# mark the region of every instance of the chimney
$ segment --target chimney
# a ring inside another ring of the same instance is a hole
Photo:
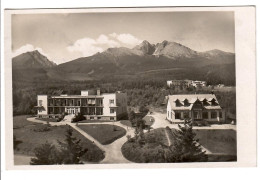
[[[100,89],[97,89],[97,95],[100,96]]]

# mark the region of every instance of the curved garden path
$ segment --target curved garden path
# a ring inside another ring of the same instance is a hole
[[[90,135],[78,127],[75,123],[71,123],[71,116],[65,116],[64,121],[58,122],[49,122],[50,125],[58,125],[56,126],[64,125],[68,125],[70,126],[92,142],[101,149],[105,154],[105,158],[99,163],[108,163],[106,164],[113,163],[133,163],[125,158],[121,152],[121,148],[123,145],[127,140],[126,136],[129,135],[134,136],[134,129],[122,124],[118,121],[119,122],[107,122],[83,123],[78,123],[81,125],[86,125],[104,124],[120,126],[126,130],[126,135],[116,140],[110,144],[106,145],[103,145]],[[32,118],[27,118],[28,121],[30,121],[38,123],[47,124],[47,122],[42,120],[39,120],[34,117],[30,117]]]

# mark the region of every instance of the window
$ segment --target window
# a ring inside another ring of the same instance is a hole
[[[110,117],[110,120],[114,120],[114,117]]]
[[[42,106],[42,100],[39,100],[39,106]]]
[[[189,106],[190,105],[187,99],[185,99],[184,102],[184,106]]]
[[[211,118],[213,119],[217,118],[217,112],[211,112]]]
[[[80,106],[81,102],[80,104],[80,100],[79,99],[77,105]]]
[[[219,118],[222,118],[222,112],[220,110],[219,114]]]
[[[183,105],[181,103],[178,99],[174,102],[176,102],[176,107],[179,107]]]
[[[202,115],[203,120],[204,119],[208,119],[208,112],[203,112]]]
[[[183,113],[184,117],[184,119],[190,118],[189,117],[189,112],[187,111]]]
[[[102,119],[100,118],[102,117],[97,117],[98,120]]]
[[[94,120],[94,117],[90,117],[91,120]]]
[[[114,104],[114,99],[110,99],[109,102],[110,104]]]
[[[110,112],[111,114],[115,112],[114,109],[110,109]]]
[[[175,119],[180,119],[181,118],[181,114],[178,112],[176,112],[175,115]]]

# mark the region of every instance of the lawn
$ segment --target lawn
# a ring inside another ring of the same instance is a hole
[[[37,118],[35,119],[40,120],[48,122],[59,122],[57,120],[59,119],[51,118]]]
[[[26,115],[22,115],[20,116],[15,116],[13,119],[13,129],[17,129],[25,127],[33,126],[39,124],[39,123],[28,121],[26,119],[31,116]]]
[[[145,144],[141,145],[132,138],[132,139],[124,144],[121,149],[123,154],[125,158],[133,162],[140,163],[164,163],[165,161],[163,155],[163,151],[167,149],[168,142],[166,137],[164,128],[158,128],[144,134],[145,140]],[[195,129],[193,130],[196,134],[196,138],[199,139],[199,143],[205,148],[212,152],[208,156],[208,161],[214,162],[236,161],[236,131],[229,129]],[[172,129],[173,132],[176,132],[176,129]],[[170,138],[174,140],[174,137],[168,137]]]
[[[152,126],[154,123],[155,119],[151,116],[146,116],[142,119],[145,120],[145,125],[150,126]]]
[[[129,127],[132,127],[132,123],[128,120],[121,120],[120,123]]]
[[[18,128],[14,128],[14,134],[16,138],[20,142],[17,147],[17,150],[15,150],[15,154],[21,154],[34,156],[34,149],[38,146],[46,142],[52,143],[56,145],[58,145],[57,140],[62,141],[66,140],[65,139],[65,134],[68,127],[69,126],[62,125],[64,126],[52,126],[48,127],[48,125],[35,123],[32,123],[26,120],[26,116],[15,116],[14,119],[14,127],[20,127]],[[77,131],[73,130],[73,134],[77,139],[81,139],[82,146],[88,149],[88,152],[83,156],[82,160],[84,161],[93,162],[97,162],[101,161],[104,157],[102,150],[101,150],[95,145],[79,133]]]
[[[79,125],[81,123],[96,123],[109,122],[113,122],[110,120],[81,120],[83,121],[78,121]]]
[[[77,126],[90,135],[102,144],[105,145],[109,144],[122,137],[126,134],[126,130],[124,128],[114,125],[103,124],[89,125],[80,125],[80,124]]]
[[[236,135],[236,131],[231,129],[194,129],[194,131],[196,134],[196,138],[198,138],[201,145],[207,149],[213,154],[220,154],[231,155],[235,155],[237,154]]]
[[[121,149],[123,154],[125,158],[133,162],[140,163],[163,163],[165,162],[164,155],[164,151],[168,143],[167,139],[165,135],[165,129],[163,128],[160,128],[153,130],[144,134],[145,139],[146,143],[144,145],[140,145],[138,142],[128,141],[123,145]],[[133,137],[132,140],[134,139]]]
[[[142,119],[145,121],[145,125],[150,126],[152,126],[154,123],[155,119],[151,116],[146,116]],[[131,122],[128,120],[121,120],[120,123],[129,127],[133,127]]]

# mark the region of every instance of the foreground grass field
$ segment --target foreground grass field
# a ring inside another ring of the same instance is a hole
[[[196,138],[200,139],[199,140],[199,143],[205,148],[211,152],[209,156],[209,161],[220,161],[218,160],[225,161],[232,161],[236,160],[237,149],[236,136],[236,131],[231,129],[193,129],[196,134]]]
[[[30,122],[26,120],[26,116],[15,116],[14,119],[14,135],[18,141],[20,141],[15,152],[15,154],[22,154],[27,155],[34,156],[34,149],[38,146],[46,142],[52,143],[56,145],[58,144],[56,140],[63,141],[65,140],[65,133],[68,127],[69,126],[52,126],[48,127],[47,125],[35,123]],[[87,148],[88,152],[83,156],[82,160],[84,161],[93,162],[97,162],[101,161],[104,157],[104,155],[102,151],[95,145],[90,141],[84,137],[79,133],[77,131],[73,130],[73,136],[81,140],[83,147]]]
[[[126,134],[126,130],[123,128],[118,126],[105,124],[100,124],[96,125],[78,125],[79,129],[80,128],[90,135],[102,144],[105,145],[109,144],[122,137]]]

